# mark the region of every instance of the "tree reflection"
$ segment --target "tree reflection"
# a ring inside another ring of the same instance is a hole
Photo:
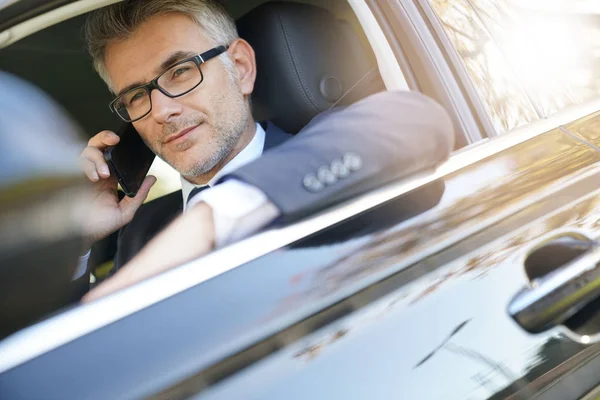
[[[305,359],[306,361],[310,361],[317,357],[325,348],[327,346],[336,342],[343,337],[348,333],[348,329],[343,328],[337,330],[332,333],[329,333],[325,336],[316,340],[312,341],[299,351],[292,356],[297,359]]]
[[[576,104],[597,96],[600,92],[600,17],[589,13],[574,11],[579,2],[573,0],[563,1],[562,10],[571,12],[560,12],[547,8],[533,9],[529,0],[430,0],[448,36],[460,57],[469,76],[498,132],[508,131],[544,116],[552,114],[572,104]]]

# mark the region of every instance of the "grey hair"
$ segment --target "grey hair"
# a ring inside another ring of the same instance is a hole
[[[189,17],[203,29],[209,41],[214,46],[229,44],[239,37],[233,20],[217,0],[127,0],[99,9],[89,14],[85,26],[84,33],[88,51],[93,59],[94,68],[112,91],[114,90],[105,65],[105,56],[106,46],[112,41],[126,39],[143,23],[153,16],[170,13],[177,13]],[[227,52],[219,56],[223,63],[230,74],[234,68]]]

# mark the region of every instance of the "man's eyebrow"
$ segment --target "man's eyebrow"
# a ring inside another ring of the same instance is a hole
[[[199,53],[190,51],[177,51],[173,53],[166,59],[161,64],[155,71],[157,75],[177,62],[186,58],[192,57]]]
[[[159,74],[175,63],[186,58],[191,57],[199,53],[188,51],[176,51],[167,57],[154,72],[157,76]],[[130,90],[145,84],[146,82],[137,81],[131,84],[119,91],[117,97]]]

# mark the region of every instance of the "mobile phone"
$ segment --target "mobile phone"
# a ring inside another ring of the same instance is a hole
[[[154,160],[155,155],[146,145],[131,123],[127,123],[120,128],[117,133],[120,138],[119,144],[107,148],[104,152],[104,157],[112,173],[117,179],[122,189],[127,196],[132,197],[136,195]]]

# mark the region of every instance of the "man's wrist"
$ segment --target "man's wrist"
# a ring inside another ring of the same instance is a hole
[[[203,224],[205,228],[205,233],[203,237],[205,239],[202,243],[209,247],[205,249],[208,251],[212,250],[215,246],[215,229],[213,215],[213,210],[208,204],[203,201],[193,205],[185,214],[191,214],[193,219],[199,223]]]
[[[260,189],[241,181],[232,179],[199,193],[188,202],[188,207],[192,207],[196,204],[202,202],[207,204],[212,210],[210,219],[213,223],[214,241],[213,246],[218,248],[249,236],[263,227],[279,215],[279,210],[268,199]]]

